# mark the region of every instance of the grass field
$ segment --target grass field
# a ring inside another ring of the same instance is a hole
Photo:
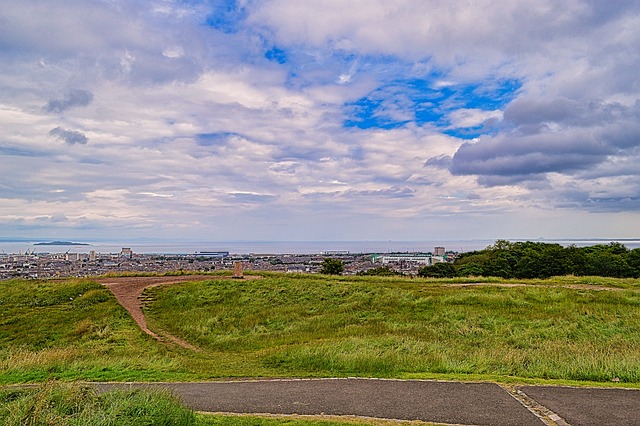
[[[624,386],[640,387],[640,281],[566,277],[543,281],[490,281],[496,285],[460,287],[449,286],[466,280],[430,280],[399,278],[266,274],[259,280],[223,280],[212,276],[211,280],[147,289],[145,313],[151,329],[167,331],[201,348],[198,352],[162,344],[143,334],[106,289],[90,280],[0,281],[0,383],[39,382],[49,380],[132,380],[141,381],[202,380],[226,377],[298,377],[351,376],[452,379],[611,385],[616,376]],[[497,285],[527,283],[525,287],[503,287]],[[602,290],[595,286],[605,286],[616,290]]]

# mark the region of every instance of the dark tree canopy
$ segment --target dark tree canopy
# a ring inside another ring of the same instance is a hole
[[[344,264],[342,260],[330,258],[326,258],[323,260],[322,267],[320,273],[324,274],[333,275],[341,275],[344,270]]]
[[[558,244],[535,242],[512,242],[501,240],[483,250],[462,254],[454,263],[458,275],[463,276],[475,275],[480,276],[494,276],[506,278],[546,278],[563,275],[616,277],[620,278],[631,277],[640,277],[640,249],[629,250],[622,244],[615,242],[605,245],[598,245],[580,248],[575,246],[564,247]]]
[[[457,273],[455,268],[453,264],[445,262],[437,263],[432,265],[421,268],[418,272],[418,276],[424,277],[443,278],[449,278],[456,277]]]

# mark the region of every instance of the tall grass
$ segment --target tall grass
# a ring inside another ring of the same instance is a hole
[[[64,280],[36,281],[0,281],[0,383],[40,381],[51,379],[130,380],[158,380],[176,378],[189,378],[185,374],[178,354],[171,353],[140,331],[130,316],[117,302],[108,290],[91,280]]]
[[[98,395],[91,387],[74,384],[62,384],[49,382],[32,389],[0,391],[0,421],[8,426],[51,425],[85,426],[128,425],[136,424],[171,425],[196,425],[196,417],[194,412],[180,405],[175,397],[163,390],[117,390]]]
[[[147,311],[152,323],[171,331],[203,348],[231,353],[255,353],[264,367],[284,375],[322,376],[333,375],[398,377],[423,374],[478,374],[490,377],[511,376],[526,378],[609,381],[616,377],[625,382],[640,382],[640,294],[632,291],[601,291],[560,287],[562,283],[528,287],[448,287],[417,280],[357,280],[300,277],[271,277],[263,280],[238,282],[212,281],[150,290],[156,302],[150,304]]]
[[[90,280],[0,281],[0,383],[45,381],[50,379],[144,381],[201,380],[224,377],[327,376],[420,377],[449,377],[500,380],[554,380],[610,382],[616,376],[624,383],[640,384],[640,298],[637,282],[612,279],[590,283],[587,277],[529,281],[527,287],[500,287],[495,285],[515,282],[491,279],[487,286],[455,287],[444,285],[460,281],[407,279],[400,277],[330,277],[303,275],[267,274],[260,280],[231,280],[213,276],[204,281],[147,289],[145,311],[150,328],[176,335],[203,350],[196,352],[159,342],[144,334],[108,290]],[[590,285],[620,287],[614,291],[598,291]]]

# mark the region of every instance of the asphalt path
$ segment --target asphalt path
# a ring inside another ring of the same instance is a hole
[[[523,386],[509,390],[493,383],[478,383],[408,380],[350,379],[291,379],[178,383],[101,383],[95,385],[102,391],[117,388],[157,387],[170,389],[189,407],[197,411],[217,413],[352,416],[397,420],[416,420],[456,425],[533,426],[548,425],[573,426],[640,425],[640,390],[538,386]]]
[[[543,386],[524,386],[519,389],[530,398],[561,416],[567,423],[573,426],[600,425],[610,425],[623,426],[640,425],[640,390],[585,388],[557,387]]]
[[[519,401],[499,386],[492,383],[476,383],[356,379],[318,379],[314,380],[270,380],[191,383],[135,384],[134,385],[102,384],[100,389],[105,390],[113,386],[160,387],[171,389],[180,397],[185,405],[197,411],[231,413],[322,415],[339,416],[358,416],[383,419],[408,420],[418,420],[452,424],[505,426],[509,425],[538,426],[545,424]]]

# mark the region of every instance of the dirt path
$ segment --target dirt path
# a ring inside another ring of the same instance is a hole
[[[140,297],[144,289],[157,286],[174,284],[178,283],[211,279],[224,279],[225,277],[198,275],[188,275],[184,276],[139,277],[124,277],[102,278],[95,280],[100,284],[106,287],[113,293],[117,300],[131,315],[142,331],[158,340],[163,342],[167,340],[182,347],[198,351],[199,349],[185,341],[167,333],[159,335],[148,328],[142,309],[142,303]]]

